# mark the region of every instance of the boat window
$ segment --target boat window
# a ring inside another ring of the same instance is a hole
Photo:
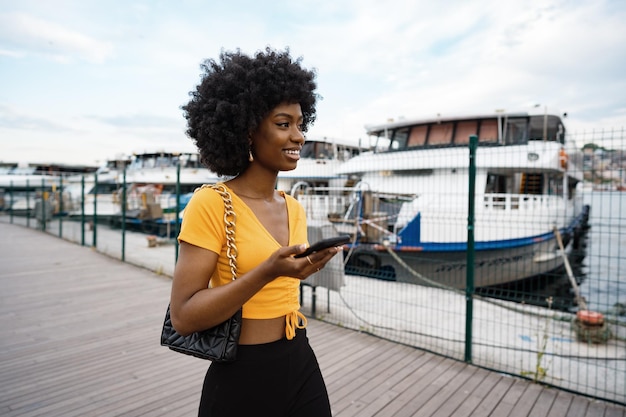
[[[304,143],[300,152],[300,157],[305,158],[313,158],[315,153],[315,148],[314,146],[316,142],[312,141],[308,141]]]
[[[533,140],[543,140],[544,138],[544,129],[547,137],[545,139],[551,141],[557,141],[564,144],[564,139],[565,129],[559,117],[552,115],[537,115],[531,116],[530,121],[529,138]]]
[[[95,194],[93,193],[102,194],[109,194],[113,193],[117,191],[119,187],[119,185],[115,183],[99,183],[91,189],[88,193],[89,194]]]
[[[35,174],[36,171],[36,167],[15,167],[11,172],[12,175],[30,175]]]
[[[200,161],[199,154],[195,153],[189,155],[188,166],[189,167],[194,168],[198,168],[202,166],[201,162]]]
[[[416,177],[420,176],[422,177],[427,176],[431,176],[435,173],[433,169],[414,169],[412,170],[402,170],[392,171],[394,176]]]
[[[505,126],[504,135],[504,143],[509,145],[516,144],[524,144],[528,142],[528,138],[527,134],[528,130],[528,123],[526,119],[508,119]]]
[[[389,145],[390,141],[389,139],[391,132],[384,130],[371,135],[370,143],[374,143],[374,149],[377,151],[385,151],[389,149]]]
[[[478,125],[477,121],[462,121],[457,123],[454,139],[454,144],[469,144],[469,136],[477,134],[478,129]]]
[[[407,147],[423,146],[425,143],[428,130],[428,125],[422,125],[420,126],[415,126],[411,129],[410,134],[407,145]]]
[[[487,120],[482,120],[480,124],[479,131],[479,135],[478,133],[480,143],[498,143],[498,123],[496,119],[489,119]]]
[[[438,124],[431,125],[430,130],[428,137],[428,145],[435,145],[450,144],[452,139],[452,135],[454,126],[453,123],[444,123]]]
[[[145,168],[154,168],[156,164],[156,159],[153,157],[147,157],[144,159],[142,159],[140,163],[141,163],[140,167]]]
[[[173,165],[171,156],[160,155],[162,156],[157,157],[156,162],[156,167],[168,167]]]
[[[405,149],[407,144],[409,128],[402,128],[394,131],[393,133],[392,140],[390,145],[390,149],[392,150]]]
[[[341,160],[342,161],[346,161],[353,157],[354,156],[358,155],[360,152],[358,148],[345,145],[338,145],[337,148],[337,159]]]
[[[315,154],[316,159],[333,159],[334,155],[333,147],[331,143],[327,143],[319,142],[317,143],[316,152],[316,156]]]
[[[510,176],[493,173],[488,173],[485,191],[486,194],[502,194],[511,193],[511,189],[512,179]]]

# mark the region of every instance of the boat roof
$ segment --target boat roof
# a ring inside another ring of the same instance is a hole
[[[391,120],[386,123],[371,125],[365,125],[366,132],[370,135],[388,129],[411,126],[438,123],[484,119],[505,118],[527,117],[540,115],[544,117],[544,113],[534,112],[502,112],[498,113],[470,114],[463,114],[448,116],[439,115],[429,118],[415,118],[409,119]],[[548,113],[547,116],[560,118],[560,116],[552,113]]]
[[[311,142],[326,143],[354,148],[365,148],[359,145],[358,141],[341,138],[335,138],[321,137],[323,138],[306,136],[306,142]]]

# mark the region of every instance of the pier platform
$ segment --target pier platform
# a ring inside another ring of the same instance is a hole
[[[158,265],[137,267],[60,238],[18,225],[0,221],[0,312],[5,330],[0,341],[0,415],[7,417],[64,416],[196,416],[202,382],[209,362],[172,352],[158,343],[172,279]],[[488,371],[472,365],[315,320],[309,319],[308,333],[327,384],[334,416],[411,416],[626,417],[626,407],[543,386],[524,379]],[[159,253],[146,245],[133,247],[133,256],[142,257],[141,251],[152,254]]]

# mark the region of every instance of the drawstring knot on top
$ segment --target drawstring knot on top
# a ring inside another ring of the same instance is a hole
[[[304,329],[307,325],[307,319],[300,311],[296,310],[291,312],[286,315],[286,327],[285,331],[287,340],[291,340],[295,337],[296,329]],[[303,322],[300,325],[300,319]]]

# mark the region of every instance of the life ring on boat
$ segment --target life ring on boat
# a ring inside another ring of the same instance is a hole
[[[604,317],[602,313],[586,310],[581,310],[576,313],[576,317],[579,321],[588,325],[602,325],[604,322]]]
[[[560,165],[562,169],[567,169],[568,167],[568,156],[564,148],[561,148],[559,153],[559,157]]]

